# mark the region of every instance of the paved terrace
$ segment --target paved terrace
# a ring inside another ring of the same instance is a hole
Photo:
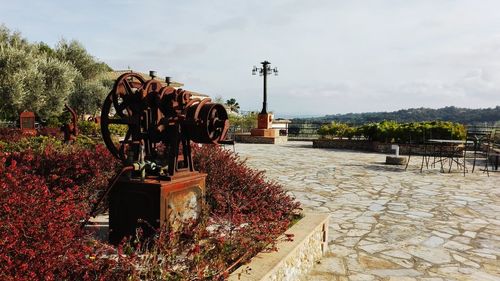
[[[284,185],[303,205],[304,209],[330,213],[329,252],[313,270],[306,280],[311,281],[334,280],[398,280],[402,281],[419,280],[435,281],[452,280],[473,280],[477,281],[500,280],[500,173],[492,173],[489,178],[480,171],[464,176],[458,170],[449,174],[439,172],[439,168],[425,170],[420,174],[420,158],[415,156],[406,172],[400,167],[384,165],[385,155],[381,154],[325,149],[313,149],[311,142],[290,142],[285,145],[236,144],[236,151],[251,167],[266,171],[267,177]]]

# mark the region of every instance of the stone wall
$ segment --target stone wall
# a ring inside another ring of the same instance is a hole
[[[228,279],[230,281],[255,281],[259,280],[264,281],[293,281],[298,280],[306,275],[313,267],[316,262],[323,256],[327,249],[328,226],[329,214],[320,214],[308,213],[298,222],[289,229],[286,233],[293,234],[293,241],[287,241],[282,236],[277,244],[278,251],[274,252],[261,252],[251,260],[249,264],[243,265],[231,274]]]
[[[235,141],[239,143],[250,143],[271,144],[282,144],[286,143],[288,139],[287,136],[266,137],[262,136],[253,136],[249,134],[235,134]]]
[[[356,150],[376,152],[390,154],[394,154],[394,151],[391,146],[394,144],[388,143],[383,143],[364,140],[333,139],[332,140],[326,139],[320,139],[316,140],[313,140],[313,148],[322,148],[345,149]],[[424,150],[426,149],[425,145],[412,145],[411,150],[413,154],[423,154]],[[399,151],[400,155],[408,155],[409,149],[410,148],[408,144],[398,144],[400,149]]]

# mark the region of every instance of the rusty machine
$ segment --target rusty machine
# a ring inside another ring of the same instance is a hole
[[[66,104],[65,103],[65,107],[71,116],[71,119],[67,123],[63,125],[60,129],[63,133],[64,137],[64,142],[67,143],[71,143],[75,142],[78,135],[77,119],[77,115],[75,110],[70,107]]]
[[[151,79],[146,81],[140,74],[131,72],[123,74],[116,80],[113,88],[105,100],[101,111],[101,129],[104,142],[113,155],[124,163],[124,168],[113,180],[108,189],[109,197],[109,238],[111,243],[118,243],[126,236],[134,235],[138,227],[142,228],[145,236],[149,236],[160,226],[174,227],[179,221],[198,217],[201,213],[204,200],[206,175],[194,170],[191,152],[191,142],[205,144],[215,144],[224,139],[229,125],[227,112],[221,104],[214,103],[208,98],[201,99],[195,97],[188,91],[174,88],[156,79],[154,72],[150,72]],[[123,126],[125,133],[117,139],[110,131],[117,126]]]

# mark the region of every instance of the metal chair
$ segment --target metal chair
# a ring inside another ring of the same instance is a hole
[[[500,158],[500,130],[498,129],[493,129],[493,130],[488,141],[486,145],[485,165],[485,169],[484,170],[487,174],[489,176],[489,164],[491,161],[492,165],[492,169],[493,167],[495,169],[491,171],[498,171],[499,162]]]
[[[468,156],[469,157],[471,156],[466,153],[472,153],[473,165],[471,170],[472,174],[474,172],[477,160],[480,159],[486,160],[486,154],[487,147],[485,147],[489,142],[492,132],[492,127],[484,127],[472,126],[467,128],[465,148],[464,151],[464,165]],[[464,176],[466,171],[464,170]]]
[[[407,170],[410,160],[413,155],[422,155],[422,162],[420,171],[422,172],[423,166],[425,161],[426,162],[428,166],[428,160],[425,159],[427,152],[426,141],[426,135],[424,131],[422,135],[423,136],[414,136],[410,133],[408,141],[406,143],[407,148],[408,152],[408,158],[406,163],[405,170]],[[424,149],[423,153],[422,151],[422,146]]]

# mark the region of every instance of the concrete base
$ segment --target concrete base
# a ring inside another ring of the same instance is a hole
[[[143,228],[143,237],[148,238],[155,234],[155,229],[164,226],[172,230],[179,229],[184,221],[199,218],[203,209],[205,190],[205,184],[206,174],[196,172],[182,171],[175,174],[171,180],[160,180],[157,178],[147,178],[144,180],[128,179],[124,178],[117,182],[110,194],[109,198],[109,241],[113,244],[117,244],[121,242],[124,237],[135,236],[137,227]]]
[[[395,156],[386,156],[386,162],[384,163],[391,165],[405,165],[407,162],[407,157]]]
[[[307,274],[312,269],[314,265],[325,253],[328,247],[327,243],[329,214],[306,213],[304,217],[285,233],[293,235],[293,241],[286,241],[284,236],[278,239],[277,247],[279,251],[271,252],[261,252],[251,259],[250,263],[242,266],[237,269],[229,276],[228,281],[287,280],[299,280]]]
[[[286,143],[288,139],[287,136],[266,137],[264,136],[254,136],[247,134],[235,134],[235,141],[238,143],[249,143],[270,144],[282,144]]]

